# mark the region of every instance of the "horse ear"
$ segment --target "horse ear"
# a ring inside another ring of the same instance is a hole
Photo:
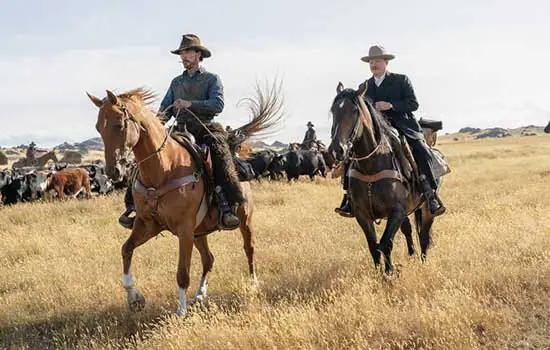
[[[87,95],[94,105],[95,105],[99,108],[100,108],[102,104],[102,100],[97,97],[92,95],[87,92],[86,93]]]
[[[343,91],[344,90],[344,86],[342,82],[339,82],[336,89],[337,93],[339,93]]]
[[[106,90],[107,95],[109,102],[113,105],[118,105],[118,99],[116,95],[112,92],[110,90]]]
[[[368,85],[366,82],[362,84],[361,85],[359,88],[358,92],[358,96],[363,97],[367,91]]]

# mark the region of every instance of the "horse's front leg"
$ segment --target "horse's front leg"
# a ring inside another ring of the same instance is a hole
[[[379,245],[379,249],[384,256],[385,260],[385,272],[389,274],[393,271],[393,266],[391,260],[391,252],[393,248],[393,241],[395,234],[402,224],[405,217],[405,212],[403,206],[398,206],[388,217],[386,227],[385,229]]]
[[[122,283],[127,292],[127,298],[129,307],[131,311],[139,311],[145,306],[145,300],[143,296],[136,287],[131,272],[131,262],[134,249],[145,243],[151,238],[158,234],[159,230],[149,230],[141,218],[136,218],[131,234],[122,247],[123,269],[123,274]]]
[[[187,312],[187,292],[190,282],[190,269],[193,246],[194,245],[193,238],[194,232],[193,226],[188,225],[184,226],[177,230],[179,246],[179,253],[177,273],[177,281],[179,289],[179,305],[176,312],[176,316],[186,316]]]
[[[201,279],[196,293],[194,297],[191,302],[191,305],[205,300],[207,296],[208,278],[208,274],[211,270],[213,266],[214,261],[214,257],[210,250],[208,245],[207,236],[203,236],[195,239],[195,246],[199,251],[201,255],[201,259],[203,268]]]
[[[380,252],[378,248],[378,245],[377,241],[376,232],[373,221],[367,218],[363,218],[358,211],[356,219],[359,224],[363,230],[364,233],[367,240],[368,246],[376,268],[378,268],[380,264]]]

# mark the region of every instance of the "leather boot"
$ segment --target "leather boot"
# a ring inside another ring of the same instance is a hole
[[[240,219],[233,211],[229,205],[222,190],[220,186],[216,186],[215,190],[218,195],[221,214],[221,218],[220,222],[223,229],[227,229],[229,230],[234,229],[238,227],[240,223]]]
[[[352,212],[351,201],[348,194],[346,193],[345,193],[340,206],[339,208],[335,208],[335,212],[341,215],[341,216],[350,218],[354,216]]]
[[[118,220],[120,225],[128,229],[132,229],[135,220],[135,216],[131,217],[130,216],[134,210],[133,208],[128,208],[119,218]]]
[[[428,203],[428,207],[431,214],[435,217],[443,214],[446,210],[446,208],[437,196],[435,192],[430,185],[424,175],[421,175],[419,181],[420,179],[420,185],[424,196]]]

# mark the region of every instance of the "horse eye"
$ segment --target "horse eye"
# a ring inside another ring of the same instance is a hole
[[[122,130],[124,126],[123,124],[115,124],[114,123],[113,128],[118,130]]]

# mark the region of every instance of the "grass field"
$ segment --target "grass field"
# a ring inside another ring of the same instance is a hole
[[[442,137],[440,149],[449,157],[453,171],[444,181],[442,195],[449,211],[434,224],[433,241],[427,264],[421,265],[418,257],[408,258],[403,236],[398,233],[394,247],[394,262],[400,264],[398,276],[388,279],[375,270],[363,235],[355,221],[338,217],[332,210],[341,200],[339,181],[322,179],[315,182],[253,184],[255,200],[256,258],[261,288],[255,292],[248,289],[246,260],[239,231],[213,233],[209,240],[216,259],[209,286],[210,302],[183,320],[172,317],[177,304],[176,265],[176,239],[169,232],[135,250],[133,264],[133,274],[148,303],[144,311],[134,314],[127,310],[125,292],[121,284],[120,247],[130,232],[117,225],[117,218],[123,207],[121,194],[84,201],[20,205],[0,210],[0,348],[106,348],[173,349],[194,348],[217,349],[421,349],[518,349],[550,349],[550,196],[546,193],[550,179],[550,137],[540,136],[495,140],[455,142]],[[193,288],[198,282],[200,260],[195,250],[193,264]]]

